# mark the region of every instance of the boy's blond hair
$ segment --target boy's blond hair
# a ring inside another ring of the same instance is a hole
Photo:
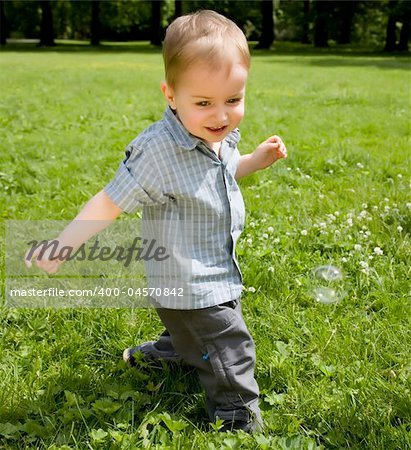
[[[166,82],[173,89],[176,85],[179,74],[196,62],[207,63],[211,68],[216,69],[220,68],[224,60],[231,56],[233,51],[237,50],[244,65],[248,69],[250,65],[250,53],[245,35],[235,23],[212,10],[204,10],[179,17],[170,24],[167,30],[163,45],[163,54]]]

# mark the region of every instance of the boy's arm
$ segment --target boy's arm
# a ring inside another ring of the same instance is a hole
[[[243,155],[240,158],[235,177],[237,180],[254,172],[268,167],[278,160],[287,157],[287,150],[280,137],[276,136],[272,136],[264,142],[258,146],[254,152],[249,154]]]
[[[89,201],[75,218],[62,232],[56,239],[59,243],[58,249],[65,247],[69,247],[75,250],[93,236],[103,230],[108,226],[122,213],[122,209],[117,206],[103,190],[89,200]],[[25,262],[27,267],[31,267],[32,263],[31,260],[34,259],[37,266],[49,273],[55,273],[63,262],[58,259],[49,260],[48,258],[50,251],[46,251],[39,261],[38,255],[41,250],[40,248],[33,254],[30,260],[26,258]]]

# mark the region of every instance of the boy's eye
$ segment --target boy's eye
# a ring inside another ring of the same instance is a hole
[[[243,99],[239,98],[235,98],[227,100],[227,103],[230,104],[234,104],[238,103]]]
[[[204,107],[209,105],[210,103],[207,101],[199,101],[201,102],[197,102],[196,105],[199,106]]]

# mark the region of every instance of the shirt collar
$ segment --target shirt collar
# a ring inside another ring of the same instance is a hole
[[[165,111],[163,120],[164,120],[167,127],[174,138],[178,146],[186,150],[192,150],[202,141],[198,138],[189,133],[187,130],[170,107],[167,107],[166,111]],[[226,136],[225,141],[232,147],[236,146],[240,139],[240,133],[238,129],[235,129]]]

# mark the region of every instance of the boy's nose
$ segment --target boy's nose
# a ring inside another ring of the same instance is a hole
[[[215,117],[216,119],[219,123],[223,122],[226,122],[228,118],[228,114],[226,108],[224,107],[219,107],[215,113]]]

